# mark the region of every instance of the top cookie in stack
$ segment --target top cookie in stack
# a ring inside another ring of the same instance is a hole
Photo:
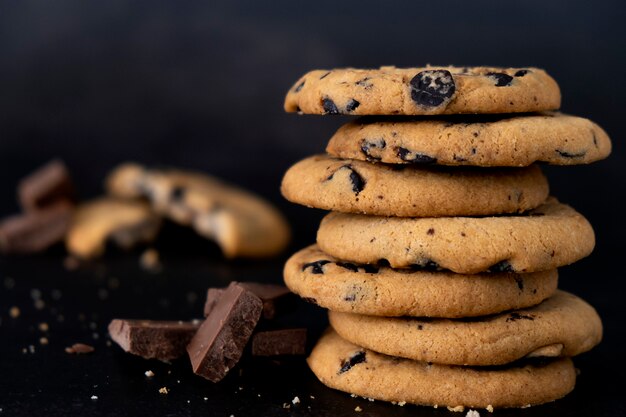
[[[612,142],[600,127],[587,119],[558,113],[561,98],[558,84],[544,71],[536,68],[436,67],[405,69],[386,67],[375,70],[342,69],[310,72],[296,82],[286,97],[285,110],[309,114],[345,114],[366,116],[343,125],[328,142],[327,154],[311,156],[293,165],[285,174],[280,191],[291,202],[333,211],[321,221],[316,244],[297,252],[285,265],[285,283],[298,295],[330,310],[331,331],[321,339],[308,360],[313,371],[326,385],[358,395],[392,401],[431,405],[482,407],[520,407],[559,399],[573,389],[576,374],[569,358],[592,348],[601,340],[602,324],[594,309],[578,297],[557,290],[557,268],[590,255],[595,243],[593,228],[581,214],[550,196],[548,183],[536,162],[564,165],[589,163],[608,157]],[[553,358],[540,365],[527,362],[532,357]],[[503,368],[480,368],[496,364]]]

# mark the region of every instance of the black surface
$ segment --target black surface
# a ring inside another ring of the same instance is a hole
[[[354,415],[357,404],[365,415],[449,415],[446,410],[372,403],[330,390],[316,381],[301,360],[277,366],[269,361],[244,363],[242,377],[236,372],[217,386],[194,376],[185,360],[169,365],[140,360],[106,344],[106,324],[114,317],[166,319],[201,317],[205,288],[235,279],[279,282],[286,255],[312,242],[322,212],[288,204],[279,195],[278,185],[285,170],[298,159],[322,151],[329,136],[347,118],[286,115],[282,110],[283,94],[308,69],[354,66],[445,64],[468,65],[538,66],[547,69],[562,86],[564,111],[591,118],[605,128],[615,143],[610,159],[583,167],[545,167],[553,194],[582,212],[596,229],[597,245],[592,256],[561,271],[561,287],[582,296],[598,309],[606,327],[603,344],[575,360],[581,371],[575,392],[556,403],[526,410],[496,411],[498,415],[625,416],[622,348],[625,344],[622,270],[624,225],[625,155],[622,143],[626,90],[622,71],[626,63],[626,6],[620,1],[588,2],[567,0],[510,2],[385,2],[363,1],[301,3],[284,0],[271,2],[237,1],[144,2],[0,1],[0,196],[0,217],[17,211],[14,188],[18,179],[52,157],[63,157],[75,177],[83,199],[100,194],[103,176],[118,162],[129,160],[204,170],[257,192],[283,209],[294,229],[294,242],[283,258],[261,263],[223,261],[215,246],[171,225],[158,243],[165,269],[155,275],[139,268],[137,254],[112,253],[101,261],[77,272],[63,269],[61,247],[41,256],[0,259],[0,416],[127,415]],[[304,303],[291,322],[311,325],[314,335],[324,327],[324,312]],[[97,347],[92,355],[70,356],[63,348],[81,340]],[[30,294],[34,288],[41,291],[46,307],[37,311]],[[39,322],[49,323],[48,345],[40,346]],[[21,317],[12,320],[7,313],[13,304],[21,309]],[[283,409],[296,395],[303,401],[298,407]],[[168,396],[157,393],[162,385],[172,389]],[[149,368],[157,374],[152,380],[143,375]],[[59,290],[62,298],[53,300],[53,290]],[[33,344],[36,353],[21,353]]]

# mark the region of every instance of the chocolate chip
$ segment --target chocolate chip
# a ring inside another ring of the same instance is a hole
[[[172,201],[181,201],[183,198],[186,191],[185,187],[180,186],[176,186],[171,189],[169,199]]]
[[[492,73],[487,73],[486,75],[496,80],[496,82],[495,86],[498,87],[509,86],[511,83],[513,79],[514,78],[506,74],[502,73],[490,72]]]
[[[325,114],[335,115],[340,114],[338,109],[334,102],[329,98],[326,98],[322,99],[322,106],[324,110]]]
[[[305,80],[302,81],[302,82],[295,87],[294,92],[296,93],[300,91],[304,85],[305,84]]]
[[[515,279],[513,280],[515,280],[520,291],[523,291],[524,289],[524,282],[523,280],[520,276],[516,275],[512,277]]]
[[[375,266],[366,264],[361,266],[366,273],[378,273],[379,271],[380,270],[376,267]]]
[[[439,106],[448,101],[455,94],[455,83],[451,73],[446,70],[427,70],[419,73],[411,79],[410,83],[411,91],[411,97],[415,103],[421,106],[434,107]]]
[[[423,326],[422,324],[418,324],[417,327],[418,330],[423,330]]]
[[[434,235],[435,233],[435,229],[433,228],[429,228],[427,232],[428,235]]]
[[[348,113],[352,112],[357,108],[359,107],[360,103],[360,102],[354,99],[350,99],[346,105],[346,112]]]
[[[352,294],[344,296],[343,300],[345,301],[352,302],[356,300],[356,294]]]
[[[586,154],[586,150],[576,153],[571,153],[566,151],[562,151],[557,149],[556,151],[561,157],[568,158],[577,158],[584,157]]]
[[[514,75],[516,77],[522,77],[531,71],[524,69],[520,69],[522,70],[518,70]]]
[[[508,318],[507,317],[506,322],[513,322],[521,319],[530,320],[534,320],[534,316],[530,315],[523,315],[516,312],[512,312]]]
[[[348,164],[349,165],[344,165],[338,169],[329,176],[328,176],[326,180],[332,180],[336,172],[342,169],[346,169],[350,170],[349,176],[352,186],[353,192],[357,195],[363,190],[366,184],[365,180],[352,166]]]
[[[327,72],[319,78],[320,80],[323,79],[328,76],[331,72],[329,71]]]
[[[508,261],[504,260],[493,265],[489,268],[489,272],[515,272],[511,265]]]
[[[357,81],[355,84],[359,86],[363,87],[366,89],[370,89],[373,85],[372,83],[368,82],[370,79],[370,77],[366,77],[362,79]]]
[[[404,161],[413,163],[418,164],[431,164],[436,162],[438,160],[435,158],[421,153],[413,152],[405,148],[401,147],[396,147],[396,153],[399,158]]]
[[[373,155],[370,150],[375,150],[384,149],[386,146],[386,141],[381,138],[379,139],[374,139],[370,140],[364,139],[361,141],[361,145],[360,147],[361,151],[366,157],[367,161],[379,161],[383,158]]]
[[[351,263],[337,262],[336,265],[349,270],[353,272],[358,272],[358,268],[355,264]]]
[[[382,258],[378,260],[377,264],[381,267],[390,267],[390,264],[388,260],[384,258]]]
[[[312,268],[311,272],[314,274],[324,274],[323,267],[323,265],[330,263],[330,261],[328,260],[321,260],[313,262],[304,264],[302,268],[302,272],[303,271],[310,267]]]
[[[346,372],[356,365],[360,363],[366,362],[366,356],[365,351],[358,351],[353,355],[349,358],[342,361],[340,371],[339,369],[338,374],[341,374]]]

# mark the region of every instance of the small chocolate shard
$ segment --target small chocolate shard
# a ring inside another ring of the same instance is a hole
[[[329,98],[323,98],[322,101],[322,106],[324,110],[325,114],[336,115],[340,114],[340,113],[334,101]]]
[[[513,277],[520,291],[523,291],[524,289],[524,281],[522,277],[518,275],[514,275]]]
[[[217,382],[224,378],[231,369],[237,364],[248,341],[261,315],[263,308],[263,304],[260,298],[240,284],[233,282],[224,290],[210,315],[201,325],[187,346],[187,351],[195,373],[213,382]]]
[[[524,69],[520,69],[522,70],[518,70],[514,75],[516,77],[522,77],[530,72],[530,70]]]
[[[365,156],[368,161],[379,161],[383,158],[372,154],[372,151],[381,150],[386,147],[386,141],[381,138],[372,140],[362,139],[360,149]]]
[[[185,354],[186,347],[200,326],[199,322],[167,321],[113,319],[107,328],[111,337],[124,351],[140,356],[146,359],[157,359],[166,362],[177,358]]]
[[[512,80],[513,82],[513,77],[512,77],[508,75],[509,74],[492,72],[490,73],[485,74],[496,81],[495,87],[502,87],[511,85]]]
[[[43,208],[61,200],[65,200],[69,202],[74,201],[74,186],[66,166],[61,160],[56,159],[49,162],[32,173],[20,181],[17,188],[19,201],[22,207],[26,211],[36,210]]]
[[[449,101],[454,94],[456,88],[454,79],[451,73],[446,70],[425,70],[414,76],[410,81],[411,97],[416,104],[427,107],[437,107]]]
[[[292,355],[304,355],[306,352],[306,346],[307,328],[295,328],[293,329],[287,329],[264,331],[259,332],[254,335],[252,339],[252,356],[269,356]]]
[[[71,223],[73,208],[71,204],[65,201],[60,201],[53,205],[35,211],[31,211],[6,218],[0,224],[0,252],[8,254],[26,254],[42,252],[53,245],[62,241]]]
[[[489,268],[489,272],[515,272],[515,271],[511,265],[507,260],[503,260],[493,265]]]
[[[360,363],[366,362],[366,355],[365,351],[358,351],[349,358],[342,361],[340,371],[339,369],[338,374],[344,373],[350,370],[354,366]]]
[[[313,262],[304,264],[302,267],[302,271],[304,271],[308,268],[310,267],[311,269],[311,273],[316,274],[324,274],[323,266],[331,262],[328,260],[320,260]]]

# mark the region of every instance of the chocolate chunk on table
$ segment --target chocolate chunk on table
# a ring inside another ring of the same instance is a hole
[[[0,252],[10,254],[24,254],[41,252],[53,245],[63,240],[71,222],[73,208],[69,203],[62,201],[40,210],[20,214],[9,217],[0,222]]]
[[[200,326],[200,322],[166,321],[113,319],[107,328],[112,339],[125,351],[142,357],[146,359],[158,359],[162,361],[169,361],[184,355],[187,345]]]
[[[293,329],[288,329],[264,331],[256,333],[253,337],[252,342],[252,355],[257,356],[301,355],[305,355],[307,328],[295,328]]]
[[[73,201],[74,197],[74,187],[68,171],[64,163],[60,160],[53,160],[38,169],[20,181],[18,185],[18,195],[19,201],[23,209],[27,211],[39,209],[50,205],[57,201],[62,200]]]
[[[240,284],[233,281],[223,292],[208,317],[202,324],[187,347],[187,351],[189,355],[194,373],[204,377],[214,382],[218,382],[237,364],[248,341],[261,315],[263,304],[260,298]]]
[[[241,286],[252,292],[260,298],[263,304],[263,318],[268,319],[272,319],[278,314],[288,310],[293,306],[295,298],[288,288],[281,285],[269,284],[265,284],[253,282],[241,282]],[[207,292],[207,297],[204,309],[204,316],[208,317],[224,290],[219,288],[210,288]]]

